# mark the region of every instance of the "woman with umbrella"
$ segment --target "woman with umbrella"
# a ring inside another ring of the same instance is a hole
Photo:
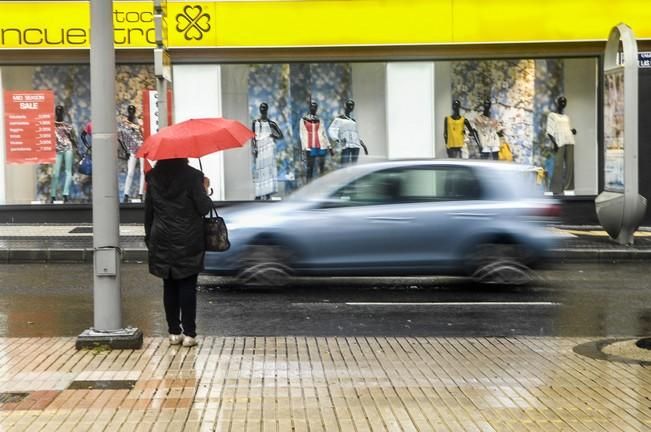
[[[155,167],[147,173],[146,178],[148,188],[145,201],[145,241],[149,250],[148,256],[150,273],[163,279],[164,292],[163,299],[168,328],[170,344],[196,345],[196,288],[198,275],[203,269],[205,245],[203,226],[203,216],[209,213],[213,203],[208,195],[209,181],[202,172],[189,166],[187,159],[176,158],[158,161]]]
[[[147,139],[136,156],[158,161],[153,169],[146,174],[147,190],[145,202],[145,241],[149,250],[148,256],[150,273],[163,279],[164,292],[163,297],[170,344],[181,344],[187,347],[196,346],[196,288],[198,275],[203,269],[205,247],[204,216],[209,213],[213,205],[209,195],[210,181],[202,172],[189,166],[187,157],[199,157],[223,149],[240,146],[254,135],[241,123],[220,119],[201,119],[187,121],[165,128]]]

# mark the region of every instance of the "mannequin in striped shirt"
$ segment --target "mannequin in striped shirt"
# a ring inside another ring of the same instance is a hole
[[[300,121],[300,138],[303,151],[307,160],[307,180],[309,181],[314,177],[315,165],[318,166],[319,174],[323,174],[325,167],[325,160],[328,150],[333,157],[334,152],[327,137],[324,124],[317,115],[318,105],[314,100],[310,104],[309,113],[304,115]]]

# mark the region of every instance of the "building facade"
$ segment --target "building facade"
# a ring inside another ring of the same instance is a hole
[[[576,131],[572,160],[573,182],[563,193],[590,198],[598,194],[603,184],[602,55],[610,28],[623,21],[635,31],[641,51],[651,50],[651,11],[642,0],[603,1],[489,2],[474,0],[357,1],[306,0],[302,1],[193,2],[169,0],[166,5],[167,41],[172,61],[173,118],[176,122],[191,118],[221,116],[240,120],[257,132],[256,150],[250,145],[201,158],[203,167],[215,187],[215,200],[279,199],[319,175],[342,166],[345,144],[331,128],[336,118],[351,117],[368,153],[361,149],[357,163],[394,158],[448,157],[448,143],[443,140],[454,101],[460,101],[459,114],[478,130],[485,113],[513,152],[514,161],[540,168],[542,187],[551,192],[557,151],[548,133],[548,114],[557,111],[560,96],[568,101],[564,111]],[[0,2],[0,85],[4,93],[0,131],[0,205],[49,205],[60,202],[87,205],[91,202],[92,175],[83,174],[78,166],[92,144],[90,122],[89,2],[49,1],[10,2]],[[155,125],[155,78],[153,68],[154,27],[151,1],[115,1],[113,18],[117,58],[115,103],[119,143],[119,196],[140,197],[140,162],[129,157],[131,140],[143,140],[120,131],[121,124],[142,126],[143,138]],[[56,143],[45,158],[27,157],[34,150],[33,137],[8,124],[8,97],[30,91],[51,94],[54,130],[46,130]],[[333,154],[306,149],[301,130],[312,101],[328,142],[318,147],[333,147]],[[484,149],[467,128],[462,137],[461,157],[480,158]],[[281,133],[270,136],[267,119],[275,123]],[[25,145],[18,157],[10,145],[14,141]],[[135,118],[127,119],[129,107],[135,107]],[[59,135],[67,129],[71,145]],[[354,101],[354,110],[345,110],[348,100]],[[60,106],[57,124],[54,106]],[[262,103],[269,108],[261,114]]]

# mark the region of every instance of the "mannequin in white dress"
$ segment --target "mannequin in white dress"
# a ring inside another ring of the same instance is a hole
[[[252,129],[255,135],[252,141],[252,150],[255,166],[254,172],[255,194],[255,198],[259,200],[265,200],[270,198],[272,194],[277,193],[277,173],[275,156],[276,150],[276,140],[284,138],[278,124],[268,118],[268,103],[262,102],[259,107],[260,117],[254,120],[252,124]]]

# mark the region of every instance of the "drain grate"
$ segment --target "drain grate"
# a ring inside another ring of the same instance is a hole
[[[73,381],[67,389],[89,389],[112,390],[133,389],[136,383],[136,380],[82,380],[78,381]]]
[[[92,234],[93,232],[93,227],[76,227],[69,231],[69,233],[74,234]]]
[[[0,403],[16,403],[20,402],[24,399],[30,394],[28,393],[20,392],[6,392],[4,393],[0,393]]]

